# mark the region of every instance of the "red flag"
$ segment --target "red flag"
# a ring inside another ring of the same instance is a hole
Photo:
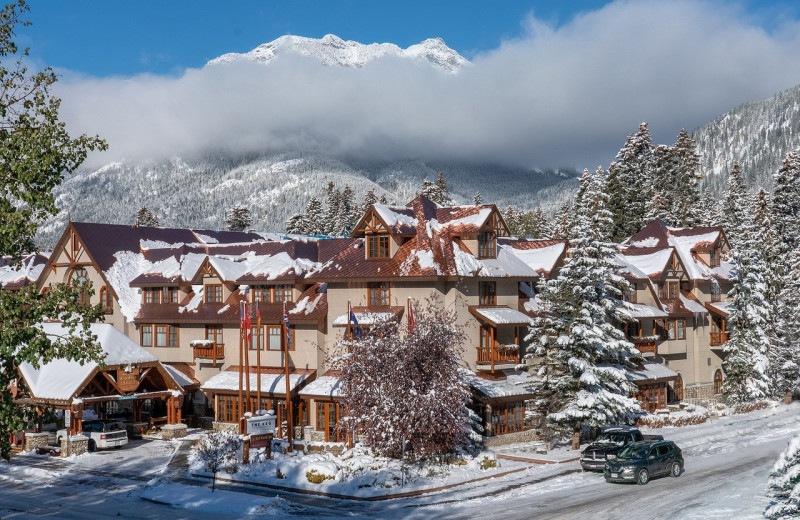
[[[415,326],[413,311],[412,301],[409,297],[408,302],[408,320],[409,334],[412,334],[414,329],[414,324]]]
[[[245,329],[247,332],[247,341],[249,342],[251,339],[251,327],[248,309],[247,308],[247,304],[245,301],[244,306],[244,311]]]

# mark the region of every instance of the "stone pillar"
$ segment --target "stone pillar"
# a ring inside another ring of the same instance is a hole
[[[161,428],[161,436],[162,440],[168,440],[181,438],[186,437],[187,433],[187,426],[184,424],[173,424],[171,425],[166,425]]]
[[[38,448],[48,445],[48,433],[44,432],[45,433],[25,433],[24,449],[29,452],[34,451]]]
[[[62,438],[61,445],[61,453],[62,457],[68,457],[74,455],[81,455],[88,452],[88,444],[89,438],[83,435],[75,435],[68,438]]]

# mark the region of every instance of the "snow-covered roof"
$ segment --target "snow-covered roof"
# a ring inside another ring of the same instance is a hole
[[[167,364],[163,364],[164,367],[173,379],[183,388],[197,384],[198,383],[190,378],[185,374],[176,368],[171,365]]]
[[[707,308],[708,307],[715,311],[722,316],[726,317],[730,314],[731,310],[731,302],[719,301],[721,302],[712,302],[707,304]]]
[[[688,298],[681,293],[680,296],[680,301],[689,312],[701,314],[707,314],[707,309],[701,304],[697,301],[691,298]]]
[[[537,278],[538,272],[521,259],[516,250],[508,246],[497,245],[497,258],[479,258],[471,253],[466,251],[459,247],[454,246],[455,265],[459,276],[472,276],[496,278],[501,277],[514,277]]]
[[[662,379],[673,379],[678,377],[678,373],[661,364],[654,361],[644,361],[640,366],[633,370],[629,370],[626,372],[626,376],[629,381],[636,382],[643,382]]]
[[[631,274],[638,278],[646,278],[650,276],[660,274],[664,269],[672,254],[672,248],[668,248],[647,254],[630,254],[630,251],[624,251],[621,260],[628,265],[623,265],[623,269],[630,266],[634,269],[627,269]]]
[[[395,312],[353,312],[359,325],[373,325],[373,324],[391,319],[397,315]],[[337,317],[333,322],[332,326],[347,326],[349,316],[345,314]]]
[[[529,325],[534,322],[530,317],[518,310],[502,306],[495,306],[491,307],[470,307],[470,311],[477,315],[486,321],[496,326],[501,325]]]
[[[37,368],[26,362],[20,363],[20,371],[35,398],[42,399],[67,400],[80,390],[81,386],[94,371],[100,367],[96,362],[81,363],[64,359],[55,359]],[[105,357],[105,365],[123,365],[150,362],[158,362],[158,358],[141,347],[110,324],[94,323],[90,325],[90,332],[97,337],[97,341]],[[69,330],[60,323],[45,323],[37,326],[54,341],[69,334]]]
[[[0,257],[0,288],[17,288],[35,282],[41,274],[48,258],[43,254],[30,254],[21,259],[20,264],[15,264],[10,257]]]
[[[212,392],[217,391],[238,391],[239,387],[239,371],[223,371],[209,379],[201,386],[201,390]],[[266,373],[260,374],[261,382],[261,392],[266,394],[285,395],[286,389],[286,382],[284,374]],[[290,392],[294,391],[298,386],[307,379],[308,375],[293,373],[289,377]],[[249,377],[251,391],[257,391],[257,374],[250,372]]]
[[[459,373],[460,379],[478,392],[491,399],[507,397],[532,397],[535,393],[534,384],[538,381],[526,371],[518,370],[501,370],[506,379],[500,380],[490,380],[482,378],[470,370],[464,369],[460,369]]]
[[[335,398],[341,396],[340,388],[341,380],[339,377],[329,376],[321,376],[304,387],[298,394],[302,396],[325,397]]]
[[[545,247],[537,248],[520,248],[514,247],[514,244],[508,244],[512,249],[514,255],[536,273],[548,273],[553,270],[558,260],[564,253],[566,246],[565,242],[559,242]]]
[[[623,309],[634,319],[652,318],[661,319],[669,317],[668,313],[658,308],[642,304],[627,302],[623,302],[622,305]]]

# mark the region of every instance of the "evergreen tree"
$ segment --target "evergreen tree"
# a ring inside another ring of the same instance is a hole
[[[653,196],[648,202],[648,210],[646,220],[660,219],[668,225],[675,225],[675,217],[673,213],[674,199],[677,180],[676,175],[676,162],[671,148],[664,145],[658,145],[653,152]]]
[[[615,242],[621,242],[635,233],[645,225],[648,209],[648,202],[652,197],[652,185],[654,162],[652,140],[646,123],[641,123],[637,133],[628,137],[625,144],[610,167],[606,187],[609,198],[608,207],[612,215],[612,237]]]
[[[371,187],[365,194],[360,207],[359,213],[360,213],[359,217],[365,213],[369,207],[378,202],[378,198],[374,191]]]
[[[621,291],[628,283],[618,274],[614,259],[617,250],[607,238],[611,225],[611,216],[606,207],[605,176],[601,170],[592,175],[586,170],[581,180],[582,196],[577,202],[576,220],[572,230],[568,259],[556,278],[540,284],[539,295],[549,312],[535,319],[528,340],[537,345],[537,353],[546,359],[540,374],[543,378],[540,404],[549,424],[554,427],[578,429],[582,426],[594,426],[632,422],[641,411],[638,402],[630,396],[632,388],[626,377],[626,369],[636,351],[614,324],[621,316]]]
[[[42,219],[58,213],[53,190],[84,161],[89,151],[106,148],[105,142],[96,136],[70,136],[64,123],[59,120],[60,100],[49,93],[57,79],[56,74],[49,68],[33,73],[27,68],[28,49],[20,50],[15,43],[16,31],[31,25],[24,17],[30,8],[24,1],[20,1],[0,8],[0,146],[0,189],[3,193],[0,203],[0,255],[18,260],[26,253],[36,250],[33,240]],[[37,293],[35,285],[14,291],[0,290],[0,433],[0,456],[9,460],[10,446],[8,433],[31,427],[31,419],[47,411],[14,402],[13,387],[23,396],[29,392],[24,380],[18,377],[17,367],[26,362],[38,367],[43,360],[66,359],[82,362],[93,361],[102,362],[103,354],[90,330],[90,323],[103,318],[101,305],[91,307],[83,302],[83,290],[91,294],[91,286],[77,290],[58,283],[44,293]],[[37,325],[47,319],[60,319],[71,333],[65,337],[50,337]]]
[[[439,186],[429,180],[425,179],[422,184],[422,187],[420,193],[423,196],[434,202],[441,200],[441,192]]]
[[[327,218],[320,201],[317,197],[311,197],[305,211],[305,223],[304,225],[305,233],[311,235],[322,235],[326,233],[325,220]]]
[[[702,177],[700,157],[695,141],[691,138],[686,130],[682,129],[671,151],[675,166],[675,182],[673,190],[674,195],[672,202],[671,215],[674,225],[680,227],[696,226],[701,220],[703,212],[700,203],[699,183]]]
[[[342,194],[331,181],[326,188],[326,193],[327,209],[324,218],[321,222],[323,224],[322,233],[328,235],[335,235],[341,232],[341,229],[336,227],[341,224],[341,210]]]
[[[385,195],[382,195],[379,202],[382,204],[388,204],[388,200]]]
[[[446,182],[443,171],[440,171],[437,178],[436,185],[438,189],[439,196],[439,200],[433,200],[442,206],[447,207],[452,206],[453,203],[450,190]]]
[[[226,222],[229,231],[246,231],[252,224],[253,220],[250,214],[250,212],[247,206],[237,204],[229,210],[226,216]]]
[[[722,226],[723,222],[722,211],[720,202],[715,199],[711,192],[710,188],[706,188],[702,197],[698,205],[698,213],[699,215],[697,225],[712,226]],[[726,229],[726,235],[729,230]]]
[[[476,206],[480,206],[482,203],[482,197],[480,192],[477,192],[474,197],[473,200],[473,204]]]
[[[738,164],[734,164],[729,174],[728,181],[728,188],[721,205],[722,225],[733,248],[736,249],[744,231],[740,228],[741,223],[746,223],[753,219],[750,213],[750,197],[747,191],[742,170]]]
[[[774,190],[772,206],[775,235],[779,240],[777,254],[782,258],[786,258],[790,262],[788,254],[800,248],[800,155],[796,152],[791,152],[785,159],[782,165],[774,177]]]
[[[772,520],[790,520],[800,517],[800,437],[795,437],[773,466],[769,479],[766,494],[771,500],[764,513],[765,518]]]
[[[783,284],[779,296],[775,314],[779,315],[777,321],[777,338],[772,345],[769,353],[770,373],[774,397],[782,397],[788,392],[796,395],[800,390],[800,340],[796,333],[797,324],[800,323],[800,251],[795,251],[789,255],[795,261],[782,279]]]
[[[571,200],[566,200],[559,208],[554,218],[555,222],[554,221],[555,226],[553,230],[553,238],[558,239],[568,239],[571,233],[573,217],[573,209]]]
[[[765,270],[766,266],[761,249],[759,233],[754,218],[747,205],[747,198],[738,198],[738,207],[726,207],[727,213],[735,220],[730,221],[737,231],[731,259],[737,279],[730,293],[731,300],[728,322],[730,326],[729,340],[722,346],[726,356],[722,364],[726,375],[725,393],[732,402],[739,403],[766,398],[771,393],[768,378],[769,366],[767,353],[770,349],[770,339],[767,329],[772,319],[770,304],[766,296]],[[729,185],[729,194],[737,189]],[[739,174],[731,177],[740,178]]]
[[[351,188],[347,184],[339,197],[338,212],[335,216],[332,234],[336,235],[345,236],[349,234],[356,222],[355,220],[358,213],[358,209],[354,203],[354,196]]]
[[[161,227],[158,218],[151,213],[149,209],[144,205],[137,213],[136,221],[140,226],[147,227]]]
[[[519,211],[512,206],[508,206],[503,216],[506,223],[509,228],[511,235],[520,236],[524,236],[522,232],[522,226],[521,215]]]
[[[296,213],[291,216],[286,222],[286,233],[291,234],[306,234],[306,218],[304,214],[300,213]]]
[[[541,207],[537,207],[535,210],[526,214],[527,219],[529,222],[527,229],[528,233],[535,238],[542,239],[550,238],[550,233],[549,224],[546,216]]]

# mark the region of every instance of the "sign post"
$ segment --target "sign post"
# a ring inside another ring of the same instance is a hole
[[[69,456],[70,454],[70,435],[71,425],[72,413],[71,409],[66,409],[64,412],[65,425],[67,438],[66,455]]]
[[[250,440],[250,447],[255,448],[266,448],[267,459],[271,458],[271,447],[277,420],[273,410],[268,410],[266,414],[253,416],[247,419],[247,429]]]

